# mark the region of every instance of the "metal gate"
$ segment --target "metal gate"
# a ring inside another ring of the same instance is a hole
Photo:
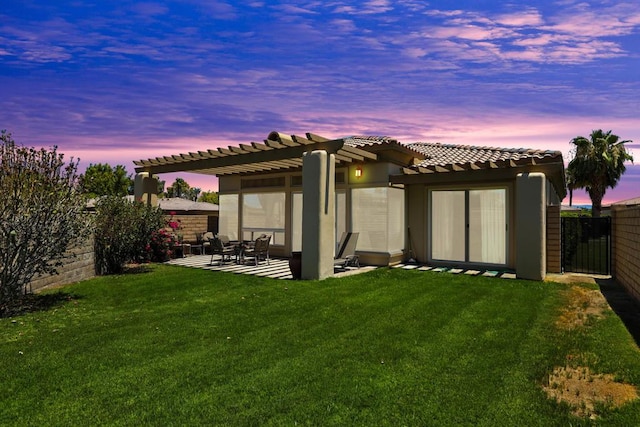
[[[611,271],[611,217],[598,218],[580,217],[562,217],[561,221],[562,231],[562,261],[563,271],[570,272],[609,275]]]

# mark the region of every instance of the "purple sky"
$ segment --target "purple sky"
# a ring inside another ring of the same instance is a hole
[[[561,150],[568,162],[571,138],[602,127],[636,143],[630,146],[639,166],[630,165],[619,186],[605,195],[605,203],[640,196],[640,2],[634,1],[530,1],[526,3],[481,0],[461,1],[374,0],[370,1],[233,1],[185,0],[178,2],[4,0],[0,13],[0,128],[10,131],[18,143],[31,146],[57,145],[67,156],[80,157],[82,168],[94,163],[122,164],[133,173],[133,160],[264,140],[271,130],[299,134],[310,132],[334,138],[357,134],[388,135],[407,143],[418,141]],[[218,187],[214,179],[189,174],[179,174],[192,185],[209,191]],[[582,190],[574,196],[574,202],[590,202]],[[169,185],[176,175],[163,175]]]

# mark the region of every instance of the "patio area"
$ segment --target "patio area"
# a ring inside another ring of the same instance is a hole
[[[256,266],[252,263],[242,264],[237,264],[234,262],[225,263],[218,265],[218,256],[214,260],[214,264],[210,265],[211,259],[211,255],[192,255],[182,258],[178,258],[170,260],[166,264],[216,271],[223,271],[227,272],[265,277],[276,279],[293,280],[289,267],[289,260],[286,258],[270,258],[270,263],[262,262]],[[362,266],[358,268],[354,267],[348,267],[344,270],[336,271],[333,277],[341,277],[354,274],[358,274],[373,270],[375,266]]]

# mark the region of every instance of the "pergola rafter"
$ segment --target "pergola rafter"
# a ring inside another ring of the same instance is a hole
[[[176,172],[188,172],[215,175],[246,174],[257,172],[297,169],[302,167],[302,157],[306,151],[323,150],[335,155],[336,164],[347,164],[377,159],[377,155],[355,147],[345,146],[343,139],[331,140],[327,138],[308,133],[303,137],[295,135],[286,135],[273,131],[263,143],[240,144],[236,146],[220,147],[208,150],[144,160],[134,161],[136,172],[147,172],[153,174]]]

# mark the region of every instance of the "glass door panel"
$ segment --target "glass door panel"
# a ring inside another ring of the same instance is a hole
[[[473,262],[493,264],[506,264],[506,189],[492,189],[490,190],[469,190],[469,261]]]
[[[465,191],[433,191],[431,201],[431,258],[435,260],[458,261],[464,262],[466,258],[465,249]]]

